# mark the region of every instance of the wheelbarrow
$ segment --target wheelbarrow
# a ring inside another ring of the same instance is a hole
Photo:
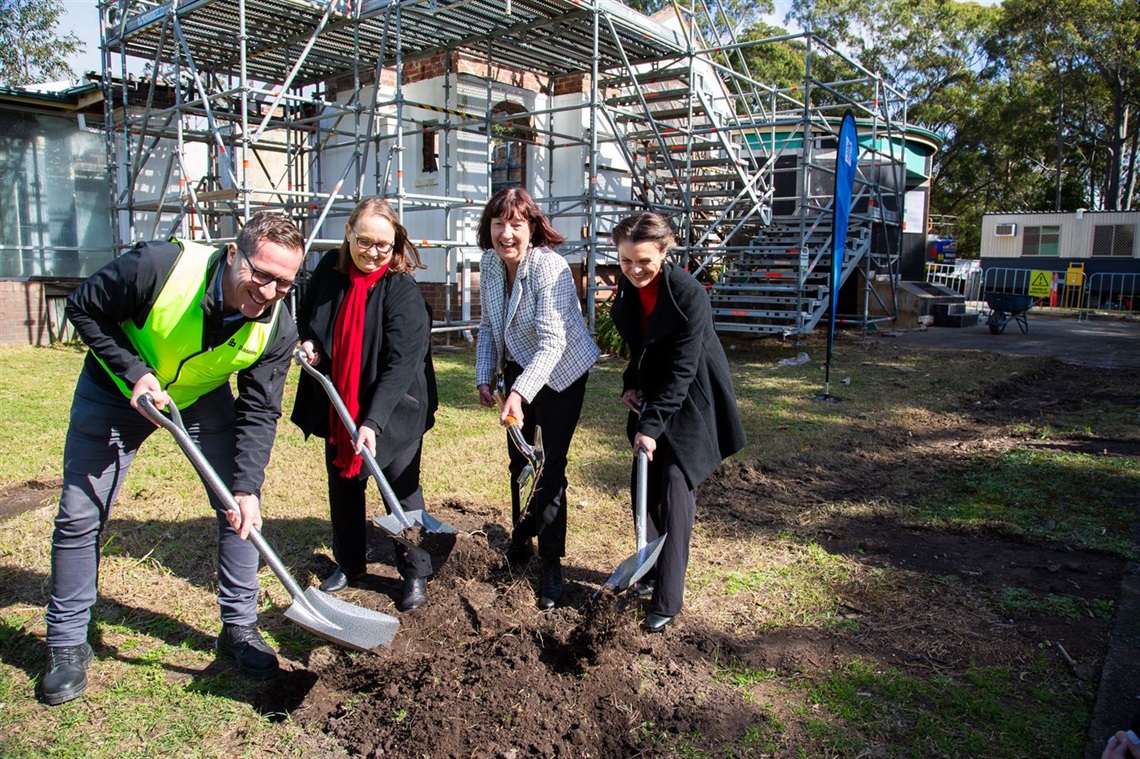
[[[391,615],[357,606],[335,598],[314,587],[302,589],[257,529],[251,529],[248,537],[294,600],[284,614],[287,618],[313,634],[352,649],[364,651],[390,644],[400,627],[400,621]],[[173,400],[168,403],[170,416],[163,415],[155,406],[149,393],[139,398],[139,406],[148,419],[171,432],[176,441],[208,487],[220,498],[228,511],[239,512],[239,507],[231,491],[222,481],[188,433]]]
[[[373,517],[372,521],[396,541],[411,549],[423,550],[403,535],[405,530],[417,527],[428,533],[455,534],[455,528],[433,517],[424,510],[404,511],[398,499],[372,454],[364,447],[360,453],[366,467],[377,483],[384,501],[391,513],[382,517]],[[358,432],[356,424],[332,382],[328,377],[308,363],[305,351],[299,348],[294,355],[296,362],[322,386],[352,439],[356,439]]]
[[[986,322],[990,332],[995,335],[1003,333],[1010,319],[1015,320],[1023,334],[1027,332],[1028,328],[1026,313],[1039,300],[1031,295],[994,292],[985,294],[984,298],[990,312]]]

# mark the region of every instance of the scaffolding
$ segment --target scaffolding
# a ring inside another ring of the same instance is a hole
[[[429,262],[428,278],[442,283],[448,299],[438,329],[469,325],[476,225],[482,204],[496,186],[521,179],[568,241],[560,251],[582,264],[587,311],[593,326],[595,300],[610,287],[602,272],[617,263],[608,233],[618,219],[638,209],[667,215],[679,232],[678,260],[712,283],[717,326],[724,331],[795,334],[811,331],[827,302],[827,286],[817,279],[830,247],[826,177],[834,174],[834,137],[845,109],[857,114],[863,151],[843,272],[891,271],[897,248],[902,186],[898,179],[906,96],[809,34],[740,42],[730,35],[708,40],[698,30],[719,27],[701,4],[654,20],[611,0],[195,0],[161,3],[139,0],[105,0],[100,4],[107,150],[111,172],[114,239],[121,245],[172,235],[208,241],[230,240],[247,216],[261,209],[280,211],[301,226],[310,249],[339,244],[342,221],[361,198],[379,194],[390,201]],[[782,88],[759,80],[747,68],[750,50],[773,45],[797,46],[806,64],[801,81]],[[838,78],[812,76],[813,61],[824,60]]]

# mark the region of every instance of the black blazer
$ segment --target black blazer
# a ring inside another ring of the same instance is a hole
[[[377,463],[382,467],[390,463],[396,452],[417,444],[424,433],[433,426],[438,402],[430,346],[431,312],[414,278],[408,274],[387,274],[367,292],[360,389],[361,423],[377,432]],[[316,368],[328,375],[331,370],[336,318],[348,288],[348,275],[335,269],[339,250],[327,251],[316,266],[296,312],[300,339],[312,341],[322,357]],[[331,402],[318,381],[303,372],[300,376],[291,420],[308,436],[329,437]]]
[[[625,276],[620,277],[610,317],[630,349],[631,360],[623,375],[623,390],[640,389],[646,405],[640,416],[630,412],[626,431],[632,443],[635,431],[656,439],[665,438],[676,452],[681,469],[693,490],[715,470],[723,460],[744,447],[746,440],[736,403],[729,366],[722,346],[714,330],[709,297],[704,287],[683,269],[667,261],[659,275],[662,281],[644,339],[639,328],[641,306],[636,288]]]

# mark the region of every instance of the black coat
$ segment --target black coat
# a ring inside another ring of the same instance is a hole
[[[418,443],[423,434],[433,426],[438,402],[430,346],[431,312],[412,275],[388,273],[369,290],[366,303],[360,388],[361,426],[367,425],[377,433],[377,463],[384,468],[397,452]],[[296,312],[301,341],[311,340],[320,354],[318,369],[327,375],[331,372],[335,322],[348,288],[348,275],[335,269],[338,250],[326,252],[316,267]],[[291,419],[307,436],[329,437],[331,404],[326,393],[314,377],[301,373]]]
[[[623,390],[640,390],[646,405],[640,416],[631,412],[626,427],[631,442],[636,431],[655,439],[665,438],[678,454],[679,463],[691,488],[696,488],[724,459],[741,449],[746,441],[736,403],[728,362],[713,325],[710,302],[706,289],[687,272],[670,263],[664,263],[656,302],[644,339],[640,332],[640,303],[637,289],[624,275],[620,278],[610,317],[631,350],[631,360],[623,375]]]

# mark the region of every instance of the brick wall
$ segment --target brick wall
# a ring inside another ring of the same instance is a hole
[[[408,59],[403,62],[403,83],[410,84],[441,77],[448,73],[461,73],[487,78],[487,64],[485,59],[452,51],[450,67],[446,51],[419,58]],[[492,64],[491,77],[494,81],[537,92],[548,91],[543,78],[532,73],[506,66]],[[588,91],[589,75],[573,74],[557,79],[557,95]],[[342,76],[328,82],[330,95],[351,90],[353,86],[353,77]],[[381,73],[381,85],[389,87],[396,85],[395,67],[385,67]],[[362,76],[362,83],[369,86],[373,80],[373,72]]]
[[[555,96],[577,93],[585,93],[589,91],[590,77],[588,74],[575,73],[559,77],[554,79],[552,89]]]
[[[420,282],[419,286],[425,298],[431,307],[434,320],[440,321],[450,320],[458,323],[461,319],[463,300],[462,289],[458,283],[447,284],[440,282]],[[480,319],[479,282],[478,272],[473,272],[471,278],[471,320],[476,321]],[[449,288],[451,293],[451,308],[449,314],[446,304],[447,292]]]
[[[70,288],[62,288],[57,285],[38,282],[0,281],[0,344],[45,346],[58,339],[71,340],[74,336],[70,324],[66,322],[63,312],[64,299]]]
[[[443,76],[447,71],[445,51],[436,54],[421,58],[403,61],[403,80],[406,85]]]

